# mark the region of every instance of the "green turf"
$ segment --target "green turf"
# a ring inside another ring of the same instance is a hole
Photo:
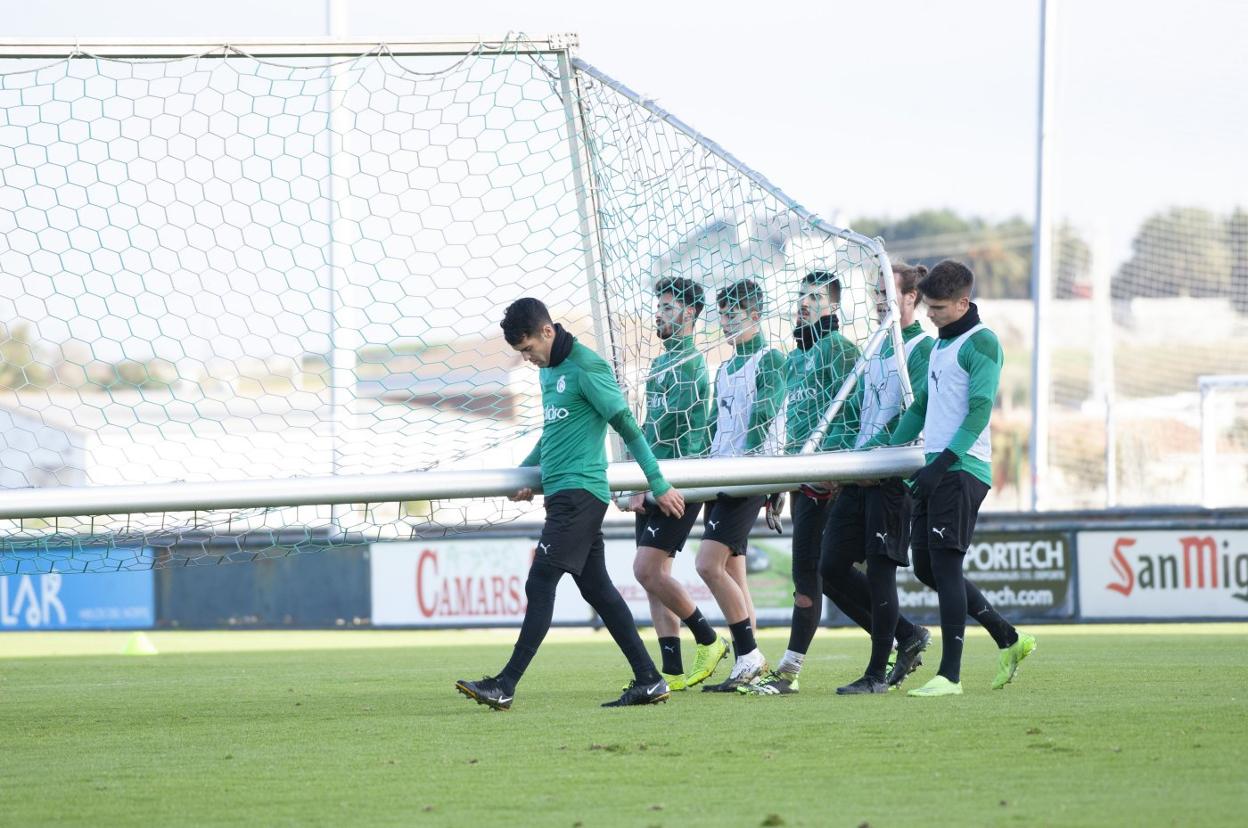
[[[1040,647],[1006,691],[989,691],[997,651],[977,629],[968,639],[962,698],[835,697],[834,686],[857,677],[868,651],[862,634],[820,633],[806,666],[800,695],[767,699],[682,693],[665,706],[600,710],[627,677],[622,659],[605,634],[554,634],[540,653],[509,713],[492,712],[455,694],[452,682],[500,668],[511,633],[153,634],[160,656],[38,655],[42,652],[117,652],[125,636],[0,636],[0,824],[497,825],[627,826],[892,825],[1240,825],[1248,805],[1248,662],[1242,645],[1248,624],[1201,627],[1035,628]],[[766,633],[763,646],[774,659],[783,650],[784,638]],[[934,673],[928,665],[907,684],[914,687]]]

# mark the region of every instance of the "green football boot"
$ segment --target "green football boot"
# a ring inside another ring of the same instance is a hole
[[[959,695],[963,693],[961,684],[952,682],[943,676],[938,674],[921,687],[911,689],[907,695],[914,697],[925,697]]]
[[[713,674],[722,660],[726,658],[729,652],[729,643],[722,637],[717,637],[716,641],[708,645],[696,645],[694,665],[691,670],[684,675],[682,689],[694,686],[703,682]]]
[[[1013,680],[1018,670],[1020,663],[1036,649],[1037,643],[1034,636],[1020,632],[1017,640],[1014,644],[1000,650],[997,673],[992,683],[992,689],[1001,689]]]

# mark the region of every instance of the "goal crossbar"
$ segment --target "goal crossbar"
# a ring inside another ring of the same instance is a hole
[[[248,508],[494,497],[506,496],[526,487],[542,492],[539,467],[484,470],[434,471],[399,474],[309,477],[280,480],[246,480],[197,483],[77,487],[70,492],[63,488],[10,490],[0,502],[0,520],[154,512],[182,512]],[[893,447],[864,452],[844,452],[802,456],[660,460],[663,476],[676,488],[718,486],[729,480],[734,485],[774,485],[778,491],[807,481],[888,477],[909,474],[923,465],[922,447]],[[615,492],[634,491],[648,486],[643,472],[634,462],[609,464],[607,472],[608,486]]]
[[[0,38],[0,59],[31,58],[99,58],[122,59],[216,57],[288,58],[293,57],[349,57],[375,53],[404,56],[470,55],[475,53],[504,52],[516,54],[549,54],[566,51],[577,46],[577,34],[569,33],[534,36],[512,33],[499,38],[452,37],[424,40],[405,39],[394,41],[371,39],[310,38],[223,39],[200,40],[180,38],[67,39]]]

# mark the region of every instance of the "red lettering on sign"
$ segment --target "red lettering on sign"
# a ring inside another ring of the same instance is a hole
[[[1188,588],[1192,587],[1191,569],[1192,559],[1196,561],[1197,586],[1203,589],[1206,585],[1206,559],[1208,563],[1210,587],[1217,588],[1218,584],[1217,561],[1217,545],[1211,536],[1190,536],[1179,538],[1183,548],[1184,566],[1184,586]]]
[[[1133,546],[1137,541],[1133,538],[1120,538],[1115,542],[1110,563],[1122,583],[1107,583],[1106,588],[1126,596],[1130,596],[1135,584],[1135,576],[1130,563],[1123,553],[1123,549]]]

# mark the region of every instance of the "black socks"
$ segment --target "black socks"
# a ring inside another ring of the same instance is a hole
[[[669,675],[678,675],[683,674],[683,664],[681,654],[681,641],[679,636],[658,637],[662,662],[662,672]]]
[[[717,637],[715,630],[705,618],[700,610],[695,608],[693,614],[681,621],[691,630],[697,644],[705,646],[714,643]]]
[[[756,642],[749,617],[729,626],[733,638],[734,656],[739,657],[747,654],[758,648]]]

